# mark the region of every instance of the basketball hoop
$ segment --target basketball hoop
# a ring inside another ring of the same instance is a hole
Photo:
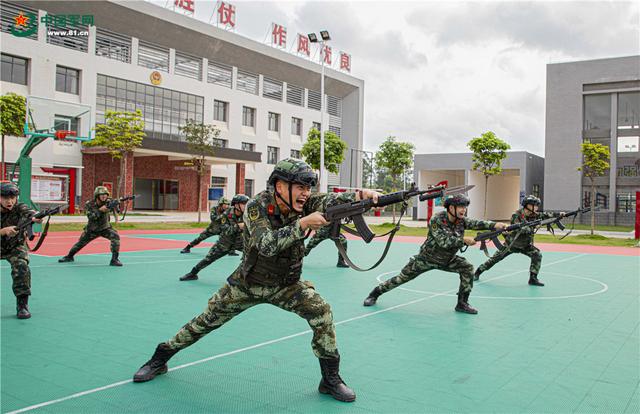
[[[57,130],[59,131],[55,131],[54,135],[56,139],[64,139],[68,136],[66,135],[74,136],[75,138],[76,134],[77,136],[76,131],[68,130]]]

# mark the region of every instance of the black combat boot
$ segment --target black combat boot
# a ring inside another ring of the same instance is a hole
[[[480,269],[481,268],[477,268],[474,274],[474,279],[475,281],[479,280],[480,275],[483,273]]]
[[[116,253],[112,253],[112,257],[110,262],[110,266],[123,266],[123,264],[119,261],[118,256],[119,258],[119,253],[115,252]]]
[[[194,273],[190,272],[179,278],[180,281],[187,281],[194,280],[198,280],[198,277],[196,273]]]
[[[227,256],[239,256],[239,254],[234,250],[233,250],[227,254],[229,255]]]
[[[165,344],[161,342],[157,347],[151,359],[144,364],[134,375],[133,382],[144,382],[152,380],[156,375],[160,375],[168,372],[167,361],[179,351],[171,349]]]
[[[477,314],[478,312],[477,310],[469,305],[468,302],[469,293],[459,293],[458,296],[458,300],[457,304],[455,308],[455,311],[464,313],[473,314]]]
[[[188,245],[179,252],[183,254],[190,253],[191,249],[191,245],[190,244]]]
[[[338,356],[334,358],[327,359],[319,358],[322,376],[318,389],[321,394],[331,394],[334,399],[345,402],[353,402],[356,398],[354,391],[347,386],[341,378],[339,374],[339,369],[340,357]]]
[[[366,306],[371,306],[376,304],[378,297],[383,293],[381,292],[380,291],[378,285],[377,287],[373,289],[365,300],[363,305]]]
[[[17,318],[20,319],[28,319],[31,317],[31,313],[29,312],[28,305],[28,295],[17,296]]]
[[[343,260],[345,259],[341,256],[343,255],[339,255],[338,257],[338,261],[336,265],[336,267],[343,268],[347,268],[350,266]]]
[[[74,256],[72,255],[66,255],[58,260],[59,263],[72,262],[74,262]]]
[[[539,280],[535,274],[531,273],[530,276],[528,283],[529,285],[536,286],[544,286],[545,284],[540,281]]]

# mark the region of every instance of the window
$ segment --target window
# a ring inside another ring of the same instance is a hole
[[[214,147],[225,148],[228,146],[228,140],[216,138],[213,138],[212,140],[212,144]]]
[[[214,100],[214,120],[220,121],[223,122],[227,122],[228,103],[223,101]]]
[[[342,117],[342,101],[340,98],[328,95],[327,96],[327,112],[331,115],[338,117]]]
[[[202,80],[202,59],[188,54],[176,51],[175,56],[175,74],[191,78],[198,80]]]
[[[1,54],[1,80],[18,84],[27,85],[27,75],[28,63],[27,59],[4,54]]]
[[[244,106],[243,107],[242,124],[243,126],[254,127],[255,125],[255,108],[252,108]]]
[[[622,136],[617,138],[617,153],[636,153],[639,151],[640,137],[636,136]]]
[[[237,76],[236,89],[242,91],[253,94],[258,95],[258,75],[253,74],[248,72],[238,70]]]
[[[95,53],[96,55],[128,63],[130,63],[131,42],[131,37],[106,30],[101,28],[96,28],[96,48]]]
[[[61,66],[56,66],[56,91],[68,93],[73,94],[79,94],[78,89],[79,81],[79,77],[80,71],[75,69],[68,68]]]
[[[164,47],[158,46],[141,40],[139,41],[138,64],[140,66],[160,70],[167,72],[169,71],[169,49]]]
[[[585,131],[590,130],[609,130],[611,127],[611,96],[608,94],[604,94],[600,95],[584,95],[584,124],[583,128]]]
[[[207,82],[212,83],[230,88],[232,87],[232,67],[230,66],[217,63],[209,61],[208,65],[207,76]]]
[[[540,197],[540,185],[538,184],[533,184],[532,193],[535,197]]]
[[[298,118],[292,117],[291,129],[291,133],[292,135],[301,136],[302,134],[302,119]]]
[[[211,179],[211,187],[218,188],[222,188],[226,187],[226,177],[218,177],[212,176]]]
[[[339,137],[341,137],[341,128],[330,125],[329,128],[329,132],[333,132],[335,134]]]
[[[279,130],[279,119],[280,115],[276,113],[269,112],[268,115],[268,130],[278,132]]]
[[[301,152],[300,150],[296,150],[292,149],[290,153],[292,158],[301,159]]]
[[[631,92],[627,93],[618,93],[618,129],[625,129],[640,128],[640,92]]]
[[[322,130],[321,129],[321,124],[317,122],[313,122],[312,125],[312,129],[316,129],[318,131]]]
[[[300,106],[304,106],[304,89],[300,87],[291,84],[287,84],[287,103],[296,105]]]
[[[244,194],[248,196],[249,197],[253,197],[254,187],[254,180],[252,179],[245,179],[244,192]]]
[[[283,95],[283,83],[279,81],[271,79],[265,77],[263,80],[263,97],[275,100],[282,101]]]
[[[617,212],[626,212],[630,213],[635,211],[636,200],[636,196],[635,192],[631,193],[618,193],[616,196]]]
[[[267,146],[267,163],[270,164],[276,164],[278,161],[278,153],[279,149],[276,147]]]
[[[248,151],[253,152],[255,151],[255,144],[251,143],[243,142],[242,143],[241,149],[244,151]]]
[[[315,91],[309,90],[308,93],[308,102],[307,104],[308,108],[318,110],[318,112],[321,108],[321,104],[320,93]]]

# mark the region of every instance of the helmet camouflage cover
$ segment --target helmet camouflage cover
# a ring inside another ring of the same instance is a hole
[[[313,187],[317,185],[317,175],[307,163],[301,160],[293,158],[287,158],[278,162],[270,176],[268,182],[269,185],[275,185],[275,180],[280,180],[292,183],[296,183]]]
[[[466,207],[470,204],[470,200],[466,195],[462,194],[455,194],[447,196],[444,202],[444,207],[447,208],[451,205],[456,206],[462,206]]]
[[[529,204],[536,205],[540,206],[539,205],[541,204],[541,200],[537,197],[533,195],[529,195],[525,197],[524,197],[522,201],[522,206],[524,207]]]
[[[249,201],[249,197],[243,194],[236,194],[231,201],[231,204],[232,206],[238,204],[244,204],[248,202]]]
[[[230,204],[229,200],[225,197],[221,197],[218,201],[218,206],[220,206],[224,204]]]
[[[97,197],[102,194],[105,194],[109,196],[110,194],[109,190],[104,186],[97,186],[94,191],[94,198]]]
[[[17,186],[14,183],[10,182],[3,182],[0,186],[0,188],[1,196],[10,197],[19,195],[19,190]]]

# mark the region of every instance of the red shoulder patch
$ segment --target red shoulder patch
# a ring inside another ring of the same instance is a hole
[[[275,206],[273,204],[269,204],[267,207],[267,212],[269,215],[273,215],[275,212]]]

